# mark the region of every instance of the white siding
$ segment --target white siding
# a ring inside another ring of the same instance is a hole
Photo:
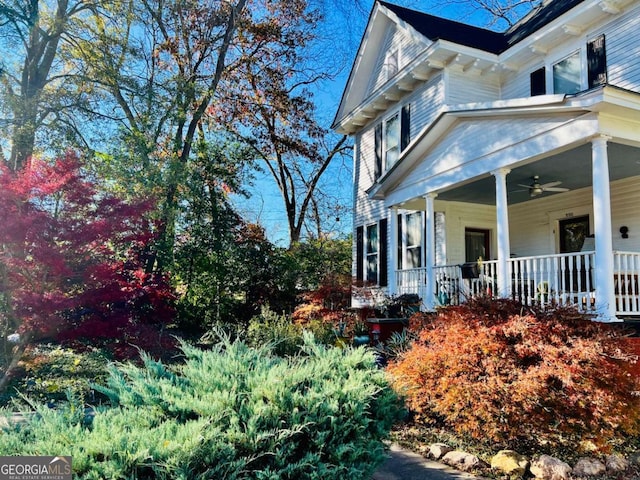
[[[520,256],[552,254],[558,252],[558,242],[556,231],[559,220],[589,214],[593,234],[593,224],[592,191],[590,187],[565,193],[554,195],[511,206],[509,210],[511,253]],[[613,249],[623,251],[640,251],[640,216],[637,206],[640,202],[640,176],[612,182],[611,187]],[[618,229],[623,225],[629,227],[629,239],[622,239]]]
[[[410,36],[395,24],[390,22],[372,74],[367,91],[367,96],[386,83],[388,79],[385,67],[385,61],[387,53],[397,50],[399,54],[398,59],[398,71],[410,62],[425,48],[425,44]]]
[[[415,139],[422,129],[433,121],[442,110],[444,105],[444,85],[443,76],[439,75],[429,81],[409,98],[406,102],[411,103],[411,124],[410,133],[411,139]]]
[[[622,15],[605,25],[593,26],[576,41],[575,48],[584,48],[589,40],[604,33],[606,38],[606,47],[608,78],[609,83],[626,89],[640,91],[640,42],[637,37],[640,30],[640,5]],[[506,99],[526,97],[530,96],[530,73],[544,65],[541,60],[532,64],[522,67],[518,73],[507,77],[502,87],[502,98]],[[559,45],[547,53],[547,70],[567,49],[567,45]]]
[[[497,77],[490,77],[473,74],[469,74],[454,70],[449,70],[446,83],[447,89],[446,102],[451,105],[478,102],[483,102],[499,100],[500,94],[500,88]]]
[[[374,124],[365,129],[356,137],[358,157],[354,166],[354,186],[355,204],[354,221],[356,226],[374,222],[380,219],[385,215],[383,202],[369,199],[366,192],[374,183],[375,154],[374,149]]]
[[[446,257],[446,264],[450,265],[464,263],[465,259],[465,228],[478,228],[491,230],[491,255],[494,260],[497,249],[495,241],[496,210],[494,206],[483,205],[459,202],[447,202],[435,200],[435,210],[439,212],[444,212],[445,217]]]
[[[448,133],[419,165],[402,180],[398,189],[406,188],[438,175],[446,173],[493,152],[508,148],[521,142],[526,139],[553,129],[563,124],[568,120],[568,116],[549,116],[517,119],[517,124],[513,118],[506,117],[486,120],[476,119],[459,123]],[[462,181],[484,172],[461,169],[456,181]]]
[[[525,98],[530,96],[531,91],[530,84],[530,74],[534,71],[542,67],[542,63],[531,64],[529,68],[526,67],[516,74],[509,75],[502,86],[501,94],[503,99]]]
[[[608,83],[631,90],[640,91],[640,5],[620,18],[610,23],[602,30],[605,34],[606,42],[608,77]]]

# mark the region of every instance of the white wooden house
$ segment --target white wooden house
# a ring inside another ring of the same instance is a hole
[[[388,294],[419,293],[426,309],[463,300],[468,295],[486,294],[517,298],[526,303],[573,304],[605,322],[640,314],[638,275],[640,268],[640,0],[551,0],[534,10],[510,30],[499,33],[443,19],[381,1],[375,3],[334,122],[334,129],[354,137],[354,276],[365,285],[382,287]]]

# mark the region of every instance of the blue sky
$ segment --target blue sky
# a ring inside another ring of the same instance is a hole
[[[373,4],[373,0],[348,0],[340,4],[341,0],[319,0],[320,4],[325,6],[325,20],[319,27],[320,39],[313,57],[319,66],[334,74],[333,79],[317,86],[314,95],[318,109],[318,114],[324,125],[330,126],[336,111]],[[238,199],[237,206],[247,220],[260,223],[266,228],[269,239],[277,244],[286,246],[288,242],[288,232],[283,203],[279,192],[270,176],[266,174],[256,174],[256,181],[250,191],[252,196],[248,200]],[[341,211],[335,215],[341,219],[338,223],[332,215],[330,225],[337,233],[346,234],[351,232],[352,223],[351,216],[352,191],[351,186],[351,167],[349,159],[346,166],[342,161],[336,161],[325,174],[325,181],[321,188],[322,193],[338,199]],[[474,8],[469,0],[389,0],[393,3],[432,14],[483,27],[490,25],[491,17],[487,12]],[[506,24],[490,27],[494,29],[505,30]],[[339,4],[339,8],[331,8]]]

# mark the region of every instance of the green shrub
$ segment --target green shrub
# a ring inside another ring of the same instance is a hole
[[[119,478],[157,479],[364,479],[369,477],[383,457],[383,440],[400,412],[397,398],[386,384],[385,373],[376,369],[373,354],[365,349],[339,349],[320,346],[307,336],[303,349],[307,355],[284,358],[275,356],[267,349],[253,349],[240,342],[220,342],[210,352],[184,346],[185,364],[168,367],[145,356],[143,368],[127,365],[111,368],[107,387],[99,389],[112,400],[113,407],[98,407],[92,421],[87,421],[80,404],[72,402],[67,407],[54,410],[42,407],[27,425],[7,428],[0,438],[0,454],[41,455],[72,455],[75,476],[80,479]]]
[[[110,360],[103,351],[92,349],[80,352],[57,345],[43,344],[33,346],[26,351],[12,379],[0,397],[0,405],[8,404],[19,393],[27,396],[34,401],[50,404],[65,400],[69,392],[90,402],[94,401],[93,392],[89,384],[106,380],[107,376],[106,367]]]
[[[319,319],[308,320],[304,325],[293,322],[290,316],[276,314],[267,306],[262,306],[261,314],[251,319],[246,336],[246,342],[253,347],[259,347],[270,344],[274,353],[279,356],[298,355],[304,342],[303,337],[305,331],[312,333],[317,342],[326,345],[333,345],[337,339],[332,324]]]
[[[262,306],[260,315],[251,319],[247,331],[247,342],[249,346],[255,347],[259,347],[270,344],[274,354],[281,356],[293,355],[298,354],[303,343],[303,332],[301,327],[295,324],[284,314],[280,315],[271,310],[268,306]]]
[[[605,450],[639,434],[640,428],[640,399],[635,393],[637,387],[636,378],[627,374],[620,350],[619,331],[610,326],[592,321],[573,310],[559,308],[554,311],[526,310],[520,304],[506,300],[476,299],[464,305],[442,309],[438,315],[427,318],[418,339],[410,350],[389,366],[395,387],[407,396],[408,405],[420,422],[441,427],[482,442],[493,442],[522,451],[569,446],[577,450],[589,442]]]

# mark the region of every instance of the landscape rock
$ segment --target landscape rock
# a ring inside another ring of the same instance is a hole
[[[587,476],[598,476],[606,473],[606,466],[602,462],[597,459],[593,458],[584,457],[579,459],[574,467],[572,472],[574,476],[582,477]]]
[[[607,455],[605,463],[606,465],[606,470],[613,473],[624,472],[630,468],[630,462],[622,456],[618,455]]]
[[[459,470],[467,472],[477,468],[482,468],[485,464],[479,458],[474,455],[460,451],[450,451],[441,458],[443,462]]]
[[[530,467],[530,472],[537,478],[545,480],[564,480],[568,479],[572,471],[571,466],[554,457],[543,455],[533,462]]]
[[[523,477],[525,474],[529,466],[529,461],[523,455],[511,450],[501,450],[491,459],[491,468],[510,476],[514,476]]]
[[[429,454],[436,460],[441,459],[445,455],[454,449],[445,444],[441,443],[435,443],[430,446],[429,450]]]
[[[635,452],[631,454],[630,454],[628,458],[629,461],[631,465],[639,466],[640,464],[640,452]]]

